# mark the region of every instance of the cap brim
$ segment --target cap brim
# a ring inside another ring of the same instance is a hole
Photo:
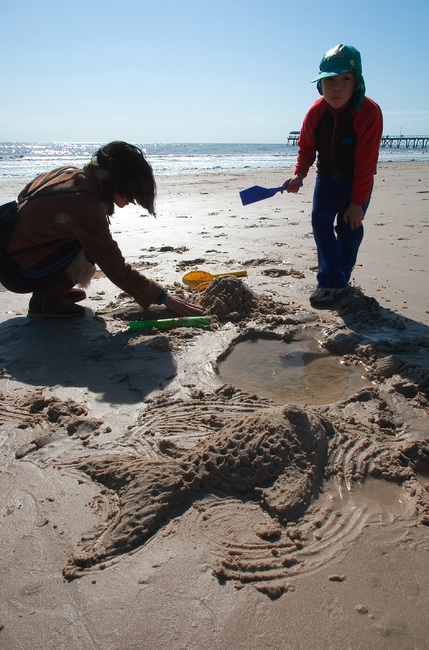
[[[311,81],[313,83],[325,78],[328,78],[341,75],[351,71],[355,69],[351,67],[347,69],[341,68],[340,68],[336,70],[327,72],[322,72],[315,78]]]

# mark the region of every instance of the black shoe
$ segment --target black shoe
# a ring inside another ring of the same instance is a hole
[[[81,301],[85,299],[86,297],[86,293],[84,290],[80,289],[72,288],[72,289],[62,296],[60,297],[73,303],[76,303]]]
[[[331,302],[345,295],[350,290],[350,286],[349,285],[339,288],[319,287],[311,294],[310,299],[311,304],[321,304]]]
[[[62,318],[82,316],[85,314],[85,308],[75,304],[66,299],[45,299],[33,296],[30,300],[29,305],[28,317]]]

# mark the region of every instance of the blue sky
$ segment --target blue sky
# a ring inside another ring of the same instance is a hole
[[[243,142],[284,143],[290,130],[299,130],[305,113],[318,96],[315,84],[311,84],[323,53],[340,42],[353,45],[361,51],[367,94],[381,106],[384,116],[384,134],[429,134],[428,0],[362,0],[358,2],[307,0],[302,2],[283,0],[77,0],[60,2],[56,0],[0,0],[2,36],[0,107],[0,141],[78,141],[103,142],[118,138],[138,143],[161,142]]]

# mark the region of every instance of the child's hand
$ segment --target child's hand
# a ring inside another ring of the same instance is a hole
[[[290,179],[286,180],[284,184],[283,185],[288,193],[297,193],[302,185],[303,177],[301,174],[296,175]]]
[[[203,308],[197,305],[192,304],[181,298],[177,296],[172,294],[168,294],[164,304],[167,308],[176,313],[180,316],[197,316],[203,314]]]
[[[361,206],[351,203],[344,213],[343,218],[349,225],[352,230],[359,228],[361,226],[364,219],[364,213]]]

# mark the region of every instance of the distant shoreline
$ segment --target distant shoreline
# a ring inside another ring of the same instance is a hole
[[[226,173],[249,169],[258,170],[259,175],[266,170],[295,168],[298,148],[289,144],[251,144],[193,143],[163,143],[141,144],[137,143],[143,150],[156,176],[198,175]],[[0,143],[0,178],[9,179],[18,179],[33,178],[52,169],[64,166],[71,166],[81,168],[88,163],[94,153],[102,143]],[[429,149],[414,148],[380,146],[378,164],[389,163],[429,162]]]

